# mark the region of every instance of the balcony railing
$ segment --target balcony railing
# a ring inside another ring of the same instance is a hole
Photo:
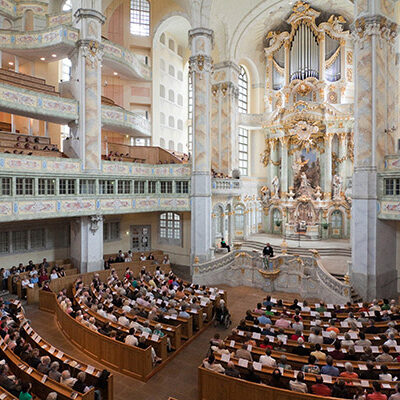
[[[241,181],[239,179],[219,178],[213,178],[212,181],[212,192],[215,194],[236,195],[240,194],[241,185]]]

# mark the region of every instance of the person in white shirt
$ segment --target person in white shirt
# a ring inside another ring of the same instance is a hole
[[[147,259],[145,255],[143,254],[145,253],[141,253],[140,258],[141,261],[145,261]]]
[[[387,365],[383,364],[381,367],[381,371],[379,375],[379,380],[388,381],[392,381],[393,379],[392,375],[389,372]]]
[[[341,346],[347,347],[354,346],[354,342],[355,341],[351,340],[351,337],[349,333],[345,333],[344,337],[344,341],[343,339],[341,343],[343,345]]]
[[[138,344],[138,340],[135,336],[135,330],[134,328],[130,328],[129,333],[126,337],[125,339],[125,343],[132,346],[137,346]]]
[[[388,340],[384,342],[384,346],[385,345],[389,347],[393,347],[397,346],[397,342],[395,338],[395,335],[392,331],[388,336]]]
[[[276,360],[272,357],[271,356],[271,349],[266,349],[265,354],[266,355],[260,356],[259,361],[261,364],[266,366],[273,367],[273,368],[276,367]]]
[[[118,323],[123,326],[128,327],[130,323],[129,319],[126,316],[124,312],[118,319]]]
[[[320,336],[321,330],[321,328],[319,327],[313,327],[311,330],[311,332],[308,339],[308,342],[311,343],[317,344],[318,343],[322,345],[323,343],[323,338],[321,334]]]
[[[129,250],[124,260],[126,262],[132,262],[132,254],[131,250]]]
[[[129,300],[125,300],[123,304],[122,310],[126,313],[130,313],[131,311],[130,302]]]
[[[97,313],[102,316],[102,317],[107,318],[107,314],[105,310],[103,309],[103,305],[101,304],[99,304],[97,309]]]

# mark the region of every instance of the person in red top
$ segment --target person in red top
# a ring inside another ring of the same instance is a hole
[[[336,341],[334,345],[335,349],[328,354],[334,359],[337,360],[341,360],[345,359],[345,355],[344,354],[341,350],[341,343],[340,341]]]
[[[303,338],[304,340],[304,337],[301,331],[300,330],[296,330],[295,333],[290,336],[290,340],[297,341],[299,337]]]
[[[266,349],[268,348],[272,350],[273,348],[271,344],[270,346],[270,341],[268,337],[265,337],[263,341],[259,346],[261,348]]]
[[[323,383],[323,379],[320,375],[316,375],[316,382],[313,386],[312,384],[311,390],[312,394],[314,394],[320,396],[331,396],[331,390],[328,386]]]
[[[49,280],[49,278],[45,269],[46,268],[42,268],[40,272],[39,278],[39,282],[40,286],[42,286],[44,282]]]
[[[387,396],[385,394],[381,393],[381,385],[379,382],[375,381],[372,383],[373,389],[373,393],[367,395],[367,400],[387,400]]]

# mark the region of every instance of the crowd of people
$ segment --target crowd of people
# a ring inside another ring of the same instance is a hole
[[[75,284],[75,303],[67,297],[65,291],[59,293],[57,298],[63,310],[88,328],[121,342],[144,349],[149,346],[148,336],[155,335],[162,338],[166,335],[162,325],[170,323],[170,316],[185,319],[190,319],[189,310],[201,310],[201,305],[210,303],[209,293],[216,293],[216,289],[210,289],[196,285],[190,285],[179,279],[171,272],[163,272],[160,266],[157,266],[153,275],[144,266],[136,277],[128,266],[125,271],[124,275],[121,280],[114,269],[110,269],[110,274],[105,282],[101,282],[97,273],[90,285],[84,285],[80,278]],[[160,362],[161,358],[156,353],[155,349],[151,346],[152,359],[154,364]],[[168,350],[172,350],[171,341],[167,338]],[[118,326],[125,328],[118,330]]]
[[[400,377],[400,369],[389,369],[387,364],[400,362],[400,352],[397,343],[398,334],[396,321],[400,319],[399,310],[395,300],[387,299],[354,305],[330,305],[329,312],[326,304],[321,301],[312,311],[306,301],[302,302],[294,300],[292,304],[286,304],[281,300],[275,300],[268,296],[253,310],[248,310],[245,317],[226,340],[222,340],[218,334],[211,339],[209,356],[202,362],[204,367],[227,375],[294,391],[341,398],[353,398],[357,400],[400,400],[400,385],[396,385],[396,392],[388,396],[382,392],[382,384],[397,381]],[[272,372],[267,380],[253,368],[255,363],[272,368]],[[354,385],[353,380],[365,380],[372,381],[372,393]],[[245,372],[239,370],[232,358],[248,360],[249,366]],[[230,356],[226,364],[216,360],[217,355],[221,356],[225,354]],[[295,371],[294,378],[289,380],[282,377],[286,371]],[[233,339],[239,348],[230,348],[229,341]],[[298,356],[304,359],[303,365],[299,368],[299,359],[292,356]],[[306,374],[311,374],[315,378],[306,380]],[[362,362],[365,366],[359,369],[358,362]],[[259,350],[255,354],[254,347]]]
[[[5,150],[4,153],[7,153],[31,155],[33,154],[32,150],[48,152],[59,152],[58,146],[54,144],[41,144],[39,137],[31,136],[18,136],[13,147],[15,148],[13,151],[9,150]]]
[[[85,383],[87,375],[83,372],[78,373],[76,377],[73,377],[69,365],[56,361],[52,362],[50,356],[40,356],[40,348],[25,340],[22,326],[26,320],[20,321],[17,316],[15,308],[10,307],[10,303],[5,302],[0,298],[0,336],[7,349],[12,352],[30,367],[46,375],[51,379],[69,387],[73,390],[82,393],[87,392],[91,387]],[[32,387],[31,382],[21,379],[13,373],[5,360],[0,360],[0,386],[7,391],[21,400],[29,400],[34,397],[44,399],[40,393],[31,393]],[[108,376],[108,372],[105,371],[99,379],[99,386],[102,386]],[[50,392],[45,400],[56,400],[58,396],[57,392]],[[94,395],[97,400],[101,400],[101,392],[97,388]]]
[[[104,262],[104,268],[106,269],[110,269],[111,265],[115,263],[132,262],[133,260],[133,254],[131,250],[129,250],[126,254],[121,250],[119,250],[117,255],[115,257],[111,256],[106,260]],[[153,262],[157,264],[157,262],[156,258],[152,252],[150,252],[147,256],[142,252],[139,257],[139,261],[155,261]],[[162,265],[170,265],[170,260],[168,255],[164,255],[161,262]]]

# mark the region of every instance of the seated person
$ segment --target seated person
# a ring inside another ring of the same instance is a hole
[[[220,244],[221,248],[225,248],[229,251],[227,252],[230,252],[230,246],[225,242],[224,238],[221,238],[221,240]]]

